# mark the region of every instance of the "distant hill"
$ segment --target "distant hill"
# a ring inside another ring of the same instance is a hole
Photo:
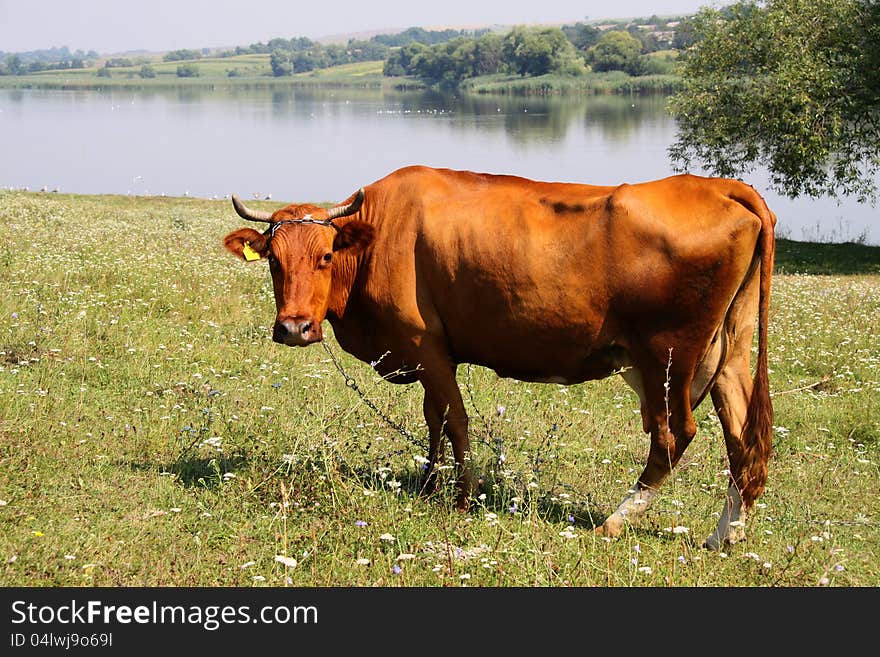
[[[379,35],[397,35],[413,29],[419,29],[429,32],[458,31],[469,32],[489,31],[503,34],[524,23],[514,24],[451,24],[399,27],[391,27],[327,35],[310,40],[322,45],[345,45],[351,40],[368,41]],[[101,53],[91,50],[86,53],[81,50],[72,53],[65,47],[22,52],[5,52],[0,48],[0,59],[15,55],[25,63],[36,61],[51,62],[65,61],[72,58],[85,59],[92,61],[116,57],[130,58],[137,57],[159,57],[167,51],[148,49],[137,49],[108,53]],[[622,18],[602,20],[583,18],[560,22],[528,23],[529,27],[561,27],[583,23],[608,27],[638,19]],[[242,47],[245,44],[234,44],[226,46],[198,47],[205,56]],[[656,16],[659,18],[680,17],[676,16]]]
[[[324,36],[314,39],[316,42],[327,45],[334,44],[346,44],[351,40],[367,40],[379,35],[393,35],[401,33],[414,26],[404,28],[396,27],[357,32],[344,33]],[[468,31],[487,30],[502,33],[510,31],[515,25],[489,24],[446,24],[438,25],[417,26],[427,31],[442,31],[447,30]],[[568,22],[531,24],[537,27],[560,27],[566,24],[573,24],[580,21],[575,20]]]
[[[351,40],[368,40],[375,36],[389,34],[396,34],[405,30],[407,28],[386,28],[366,31],[329,35],[314,39],[314,41],[325,45],[338,44],[346,44]]]

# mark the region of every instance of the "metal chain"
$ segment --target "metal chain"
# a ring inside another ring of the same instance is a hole
[[[398,423],[377,407],[375,403],[362,391],[353,377],[347,373],[328,345],[326,341],[322,341],[322,345],[329,356],[331,361],[343,377],[345,381],[345,385],[353,390],[359,396],[363,403],[381,418],[384,422],[397,431],[400,435],[408,440],[413,444],[427,450],[427,445],[421,440],[417,438],[402,425]],[[407,449],[403,449],[388,455],[398,455],[404,453]]]
[[[418,447],[426,449],[427,445],[377,407],[375,403],[361,390],[356,381],[344,368],[326,342],[322,341],[322,345],[336,368],[344,378],[346,386],[355,391],[365,405],[402,436]],[[479,418],[492,442],[478,435],[474,437],[494,452],[496,466],[501,464],[500,456],[503,452],[503,437],[495,435],[486,419],[475,402],[471,381],[471,369],[468,365],[465,382],[469,398],[477,418]],[[773,521],[797,524],[823,524],[833,526],[878,526],[870,520],[862,521],[825,520],[774,516]],[[667,515],[678,516],[682,514],[681,510],[658,507],[646,511],[646,516]],[[572,507],[595,505],[588,493],[588,500],[572,500]],[[381,460],[408,452],[408,447],[385,454],[376,460]],[[533,464],[533,474],[537,473]]]

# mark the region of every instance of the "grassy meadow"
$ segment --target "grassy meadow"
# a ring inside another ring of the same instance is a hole
[[[284,77],[273,77],[269,54],[249,54],[230,57],[207,57],[196,60],[164,62],[158,59],[149,63],[157,75],[153,78],[143,78],[139,75],[141,64],[128,67],[115,67],[110,69],[110,77],[98,77],[98,68],[91,68],[45,71],[19,76],[0,76],[0,87],[69,89],[86,88],[131,87],[142,88],[194,86],[340,86],[371,87],[394,86],[382,75],[383,61],[378,61],[347,64]],[[177,66],[193,64],[199,72],[197,77],[177,77]]]
[[[717,554],[699,548],[714,528],[728,481],[721,429],[709,402],[698,409],[698,435],[640,526],[609,542],[591,531],[612,511],[641,471],[647,451],[635,396],[618,378],[569,387],[502,380],[483,368],[461,366],[458,375],[472,420],[474,467],[486,482],[484,495],[467,515],[452,511],[450,487],[429,501],[415,494],[426,442],[419,385],[391,386],[339,349],[326,326],[329,348],[288,349],[270,341],[275,306],[264,263],[240,263],[222,250],[222,236],[242,224],[228,201],[0,192],[0,452],[0,586],[399,586],[876,587],[880,576],[880,247],[779,242],[771,309],[770,360],[776,431],[768,485],[747,528],[749,539]],[[375,406],[416,437],[413,441],[399,433],[368,407],[334,367],[331,352]]]
[[[183,62],[154,60],[150,65],[157,74],[152,78],[142,78],[139,74],[142,65],[110,68],[110,77],[99,77],[95,68],[44,71],[18,76],[0,76],[0,88],[75,89],[189,87],[357,87],[409,90],[425,88],[427,84],[414,77],[383,77],[383,61],[371,61],[348,64],[280,77],[273,77],[269,54],[249,54],[230,57],[209,57]],[[519,75],[499,74],[486,75],[464,80],[459,87],[461,93],[519,95],[637,93],[670,94],[680,89],[680,78],[672,73],[632,77],[621,71],[603,73],[589,73],[577,76],[554,74],[524,77]],[[177,77],[177,67],[183,64],[193,64],[198,70],[198,77]]]

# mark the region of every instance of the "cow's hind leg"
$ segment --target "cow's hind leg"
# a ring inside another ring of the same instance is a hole
[[[746,446],[743,439],[744,429],[753,389],[753,380],[750,373],[751,351],[759,299],[758,280],[754,280],[737,295],[729,312],[724,328],[730,348],[727,357],[711,390],[711,397],[722,427],[729,464],[729,481],[724,503],[716,530],[704,542],[703,547],[716,550],[744,539],[747,512],[742,493],[749,468]]]
[[[660,486],[680,459],[697,431],[690,406],[690,393],[691,377],[686,374],[672,373],[668,377],[664,368],[656,366],[649,367],[635,367],[622,375],[640,396],[644,431],[650,434],[651,443],[646,465],[638,480],[615,510],[596,531],[602,536],[617,537],[627,524],[635,524],[648,508]]]
[[[749,350],[751,331],[748,335],[741,337],[731,358],[722,371],[711,391],[712,399],[722,426],[729,462],[729,483],[724,504],[717,528],[704,542],[704,547],[717,550],[726,544],[733,544],[745,538],[746,513],[740,492],[742,490],[745,471],[744,464],[744,445],[742,441],[742,434],[753,384],[749,369]]]

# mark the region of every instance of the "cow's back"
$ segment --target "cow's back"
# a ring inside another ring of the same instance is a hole
[[[364,279],[365,293],[379,305],[375,320],[390,340],[411,339],[421,331],[442,335],[456,361],[477,363],[518,378],[574,381],[606,376],[619,347],[626,346],[633,324],[662,315],[673,330],[676,318],[692,318],[695,312],[724,313],[750,263],[761,222],[736,199],[742,183],[680,175],[649,183],[608,187],[532,181],[522,178],[410,166],[394,173],[366,189],[380,227]]]

